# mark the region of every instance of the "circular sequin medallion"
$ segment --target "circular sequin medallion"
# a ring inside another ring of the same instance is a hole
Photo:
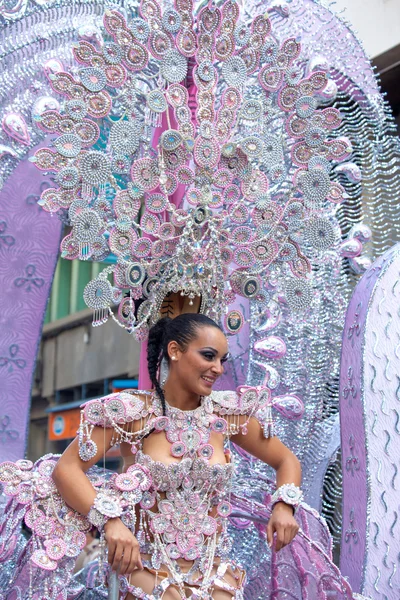
[[[232,510],[232,506],[228,501],[224,500],[217,505],[217,511],[220,516],[224,518],[226,518],[231,514]]]
[[[172,444],[171,447],[170,452],[171,450],[171,455],[178,458],[183,456],[187,451],[186,445],[182,442],[179,441]]]
[[[16,461],[16,465],[19,466],[17,467],[23,471],[30,471],[33,467],[34,466],[32,461],[25,459],[20,459]]]
[[[144,280],[146,273],[144,267],[139,263],[130,263],[126,269],[126,281],[128,285],[134,287],[140,285]]]
[[[145,204],[148,211],[152,213],[160,213],[164,211],[168,205],[168,200],[165,195],[158,193],[154,193],[156,194],[147,195],[145,200]]]
[[[167,173],[166,176],[166,180],[164,184],[163,185],[163,190],[167,195],[171,195],[174,194],[178,187],[178,182],[175,176],[171,173]]]
[[[247,244],[252,239],[253,233],[251,228],[247,226],[239,226],[232,230],[231,235],[231,240],[234,245]]]
[[[311,285],[304,280],[296,278],[297,279],[292,279],[286,282],[285,289],[285,295],[289,308],[294,312],[302,312],[310,308],[313,296]]]
[[[111,163],[111,168],[112,172],[117,174],[122,175],[129,173],[130,166],[130,162],[128,158],[125,156],[120,154],[113,157]]]
[[[219,145],[216,140],[199,137],[196,140],[194,150],[194,158],[197,164],[202,167],[214,167],[217,165],[220,158],[220,150]]]
[[[109,141],[111,146],[116,153],[131,155],[139,148],[140,136],[140,130],[138,126],[135,122],[121,120],[113,124],[110,130],[109,137]]]
[[[194,188],[187,193],[187,199],[189,203],[195,206],[201,202],[202,198],[202,193],[199,189],[195,188]]]
[[[116,476],[114,484],[117,488],[122,491],[131,491],[137,489],[139,486],[139,481],[133,474],[129,473],[123,473]]]
[[[217,433],[224,434],[227,430],[227,426],[228,428],[227,422],[224,418],[220,417],[217,417],[211,424],[211,429]]]
[[[7,483],[13,481],[13,480],[18,478],[17,475],[18,467],[12,462],[7,462],[9,461],[1,463],[0,466],[0,481],[4,483]]]
[[[102,90],[105,86],[107,82],[104,72],[100,69],[92,67],[87,67],[89,68],[81,69],[79,73],[82,84],[91,92],[98,92]]]
[[[150,32],[150,28],[148,24],[144,19],[140,18],[136,18],[131,21],[130,28],[134,36],[139,40],[145,42],[148,37]]]
[[[243,282],[241,288],[242,295],[247,298],[251,298],[255,297],[258,293],[260,289],[260,280],[256,277],[247,277]]]
[[[149,57],[147,49],[139,43],[137,42],[125,47],[124,62],[127,68],[135,72],[142,71],[147,65]]]
[[[140,506],[145,509],[150,509],[154,506],[156,502],[156,498],[155,495],[149,492],[145,491],[143,494],[142,499],[140,502]]]
[[[175,171],[182,165],[183,165],[187,157],[187,154],[184,148],[181,146],[175,150],[171,151],[164,151],[164,159],[167,170],[171,171]]]
[[[205,444],[199,448],[197,452],[199,457],[203,458],[207,460],[208,460],[213,456],[214,450],[213,446],[210,444]]]
[[[100,130],[98,125],[94,122],[87,119],[83,121],[76,124],[74,130],[76,134],[81,140],[82,146],[87,147],[91,146],[96,143],[99,138],[100,134]]]
[[[160,220],[155,214],[151,214],[146,212],[142,216],[140,221],[140,225],[143,231],[150,234],[155,234],[158,230],[160,226]]]
[[[133,182],[145,191],[150,191],[156,188],[159,184],[157,164],[155,160],[148,158],[141,158],[134,162],[131,169],[131,177]]]
[[[164,112],[167,108],[167,103],[164,94],[160,90],[156,89],[157,90],[153,90],[147,94],[147,106],[154,112],[159,114]]]
[[[133,244],[132,249],[132,254],[139,258],[144,258],[150,255],[152,244],[152,242],[147,238],[143,237],[141,238],[140,238]]]
[[[231,210],[231,220],[235,223],[239,224],[243,224],[247,221],[249,217],[249,213],[248,210],[245,205],[241,204],[239,205],[235,205]]]
[[[250,31],[248,27],[245,23],[243,23],[236,26],[235,29],[234,35],[236,43],[238,46],[242,46],[246,45],[249,39],[250,35]]]
[[[242,58],[238,56],[234,56],[229,58],[222,66],[222,74],[225,80],[229,86],[237,87],[243,85],[246,79],[247,75],[247,70],[245,62]]]
[[[115,65],[120,63],[122,59],[122,51],[118,44],[112,42],[108,42],[103,45],[102,52],[105,59],[109,64]]]
[[[58,172],[55,178],[57,184],[64,189],[70,189],[75,188],[78,184],[80,179],[79,176],[79,170],[75,167],[65,167]]]
[[[333,246],[335,239],[335,229],[331,222],[325,218],[316,218],[311,220],[307,223],[306,236],[307,241],[315,248],[318,250],[326,250]]]
[[[54,145],[59,153],[63,156],[69,158],[74,158],[80,153],[81,149],[81,140],[77,135],[73,134],[64,134],[58,138],[54,141]]]
[[[172,129],[165,131],[161,134],[160,139],[160,143],[164,150],[168,151],[175,150],[182,144],[183,139],[181,134],[176,130]]]
[[[225,203],[230,205],[235,203],[239,200],[241,196],[241,192],[239,187],[235,185],[231,184],[226,187],[223,194],[224,200]]]
[[[206,516],[203,521],[201,531],[207,536],[213,535],[215,532],[217,528],[217,522],[214,518],[210,516]]]
[[[94,500],[93,506],[102,514],[110,518],[114,518],[120,516],[122,512],[122,508],[119,499],[109,496],[105,496],[98,494]]]
[[[57,463],[56,460],[46,459],[41,462],[38,468],[40,474],[44,476],[45,477],[51,477],[52,474]]]
[[[67,546],[63,539],[59,538],[52,538],[54,539],[45,540],[44,545],[47,554],[49,558],[55,561],[59,560],[65,555]]]
[[[169,83],[179,83],[186,77],[187,73],[187,59],[178,52],[178,50],[172,49],[166,52],[161,62],[160,67],[160,72],[163,78]]]
[[[30,560],[37,566],[45,570],[54,571],[57,567],[57,562],[50,559],[45,550],[38,549],[33,552]]]
[[[190,167],[184,166],[182,166],[177,169],[176,173],[176,177],[179,183],[188,186],[192,184],[194,180],[195,176],[195,174]]]
[[[162,224],[159,228],[158,233],[160,239],[164,240],[168,240],[174,237],[175,235],[175,228],[173,224],[167,222]]]
[[[92,209],[85,209],[78,212],[75,216],[73,222],[73,234],[75,239],[82,243],[88,243],[96,241],[100,236],[104,229],[104,224],[98,212]]]
[[[151,255],[156,258],[160,258],[163,255],[164,251],[164,244],[162,240],[157,240],[153,242],[151,251]]]
[[[176,34],[179,30],[181,26],[182,21],[180,13],[173,9],[169,9],[164,12],[162,19],[163,28],[170,33]]]
[[[158,431],[162,431],[166,429],[169,425],[170,421],[168,417],[164,416],[160,417],[158,417],[154,422],[154,428]]]
[[[255,257],[249,248],[245,247],[240,247],[235,250],[233,256],[234,260],[239,267],[251,267],[255,261]]]
[[[307,96],[303,96],[296,101],[295,106],[296,114],[301,118],[308,118],[312,116],[314,112],[317,107],[317,100],[313,97]]]
[[[90,460],[96,455],[97,451],[97,445],[92,440],[88,440],[79,446],[79,456],[84,462],[88,462]]]
[[[84,100],[76,99],[70,99],[65,104],[65,110],[69,117],[76,121],[79,121],[85,117],[87,110],[86,104]]]
[[[82,156],[80,163],[80,169],[83,181],[87,184],[95,186],[104,185],[109,179],[111,175],[111,166],[108,158],[104,153],[97,151],[90,151]]]
[[[110,283],[106,280],[97,278],[88,283],[85,287],[83,295],[86,305],[94,310],[102,309],[106,308],[111,304],[112,300],[112,291]]]
[[[182,107],[180,106],[185,106],[188,100],[188,93],[186,89],[180,84],[173,84],[168,86],[166,93],[166,97],[168,102],[175,108]]]

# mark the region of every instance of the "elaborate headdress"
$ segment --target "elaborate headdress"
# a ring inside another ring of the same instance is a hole
[[[51,148],[38,149],[33,160],[40,169],[56,171],[57,188],[45,189],[39,202],[45,210],[67,212],[71,230],[60,244],[63,258],[102,261],[112,252],[118,259],[87,285],[84,295],[86,304],[95,311],[94,325],[111,317],[143,340],[149,326],[178,299],[218,320],[238,295],[264,307],[270,299],[269,281],[283,281],[281,292],[293,312],[312,303],[312,269],[323,263],[331,248],[339,249],[340,229],[334,211],[345,195],[342,185],[331,179],[331,164],[347,159],[352,151],[348,139],[335,134],[342,121],[338,109],[324,106],[333,100],[336,90],[325,69],[311,67],[302,57],[300,43],[294,37],[278,42],[267,14],[260,14],[249,22],[241,19],[238,3],[228,0],[220,9],[207,4],[195,16],[190,0],[176,0],[175,7],[163,11],[155,0],[142,0],[139,16],[129,22],[117,11],[107,11],[103,19],[107,38],[97,47],[85,40],[74,45],[73,53],[80,66],[73,75],[62,71],[51,74],[52,89],[66,97],[62,113],[52,109],[43,113],[38,124],[44,131],[59,134]],[[232,333],[241,326],[241,314],[234,310],[225,320]],[[351,257],[361,253],[360,240],[353,238],[347,251]],[[135,300],[145,299],[136,310]],[[118,305],[116,316],[111,308]]]

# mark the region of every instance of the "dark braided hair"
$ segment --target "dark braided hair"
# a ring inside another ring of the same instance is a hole
[[[163,357],[169,362],[168,349],[168,344],[172,341],[176,341],[184,352],[189,343],[196,338],[198,328],[209,326],[223,330],[217,323],[205,315],[198,313],[184,313],[172,319],[168,317],[160,319],[149,331],[147,355],[147,362],[150,379],[160,399],[164,416],[166,413],[166,403],[164,393],[158,378],[158,373]]]

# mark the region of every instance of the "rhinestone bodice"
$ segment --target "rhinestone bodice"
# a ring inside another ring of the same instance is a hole
[[[152,479],[152,487],[143,497],[140,503],[140,523],[148,523],[137,533],[143,549],[147,548],[155,567],[165,561],[174,561],[182,558],[189,561],[196,560],[211,553],[213,557],[216,551],[223,553],[223,547],[227,546],[226,525],[226,518],[230,512],[229,493],[234,468],[232,463],[210,463],[215,447],[210,443],[212,432],[223,435],[228,429],[226,420],[214,413],[214,404],[211,398],[203,398],[196,410],[186,411],[167,405],[166,415],[161,415],[159,398],[154,396],[153,403],[151,436],[164,435],[169,444],[170,454],[180,460],[169,464],[154,459],[143,450],[143,436],[132,445],[135,456],[135,464],[127,472],[139,467],[145,470]],[[223,544],[218,543],[222,537]],[[204,553],[205,546],[209,550]]]
[[[231,546],[227,530],[227,518],[231,512],[231,485],[234,468],[233,464],[216,455],[219,435],[221,444],[228,445],[231,436],[241,431],[246,433],[248,420],[264,406],[258,399],[258,391],[247,387],[241,395],[234,392],[213,392],[210,396],[202,398],[197,408],[189,411],[181,410],[168,404],[164,415],[160,398],[154,393],[123,392],[87,403],[83,410],[80,432],[80,457],[88,461],[96,449],[91,434],[94,426],[113,427],[115,434],[112,442],[129,444],[135,461],[116,481],[116,486],[130,506],[121,517],[124,523],[134,531],[143,553],[150,555],[153,568],[157,571],[163,563],[171,573],[179,574],[178,560],[194,561],[201,572],[207,573],[216,556],[227,560]],[[145,440],[158,435],[166,436],[165,457],[158,452],[157,460],[153,458]],[[168,464],[168,454],[178,460]]]
[[[231,480],[234,468],[233,464],[229,463],[223,465],[218,463],[210,465],[206,459],[198,457],[193,459],[189,458],[183,458],[180,462],[169,464],[168,465],[160,461],[155,461],[148,455],[139,450],[136,456],[136,463],[148,468],[152,476],[154,486],[158,491],[165,492],[180,488],[183,490],[192,490],[203,487],[207,481],[207,487],[217,492],[224,490]]]

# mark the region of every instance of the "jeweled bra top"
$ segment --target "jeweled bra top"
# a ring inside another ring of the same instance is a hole
[[[156,394],[125,392],[90,402],[84,407],[80,435],[80,453],[82,458],[95,451],[91,437],[92,428],[96,425],[114,427],[115,437],[113,441],[129,443],[136,462],[128,468],[126,473],[117,477],[115,486],[124,492],[126,501],[132,500],[132,508],[127,519],[121,518],[132,528],[134,524],[141,549],[151,554],[154,566],[164,563],[173,568],[170,562],[179,558],[194,560],[226,552],[229,546],[225,521],[231,510],[229,496],[234,464],[209,464],[215,450],[210,442],[211,431],[228,437],[243,428],[254,411],[250,411],[246,419],[240,419],[244,412],[235,392],[215,392],[209,397],[202,398],[199,407],[190,411],[183,411],[167,405],[166,415],[162,414],[161,402]],[[169,443],[171,455],[182,460],[169,464],[154,460],[142,450],[143,439],[151,432],[164,432]],[[134,480],[144,478],[145,488],[141,494],[139,523],[135,524],[133,500],[138,499]],[[141,419],[137,431],[130,432],[126,424]],[[204,553],[204,544],[210,551]]]

